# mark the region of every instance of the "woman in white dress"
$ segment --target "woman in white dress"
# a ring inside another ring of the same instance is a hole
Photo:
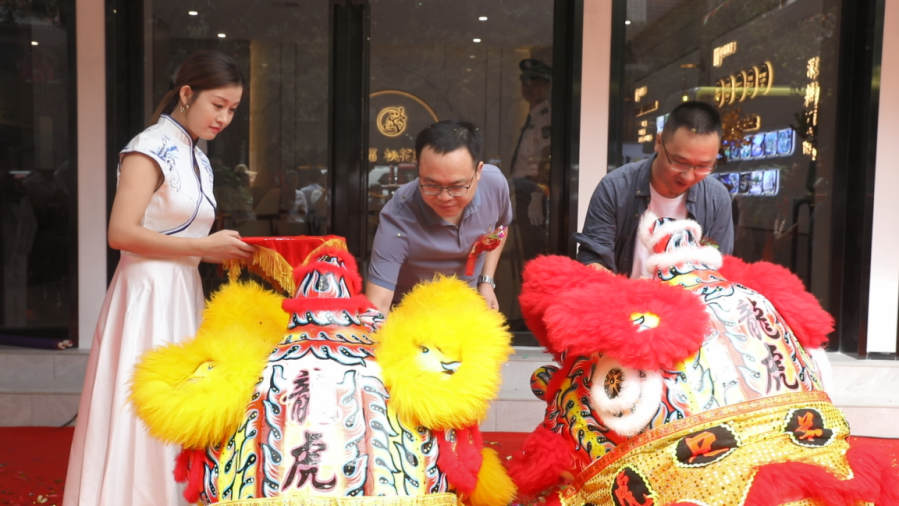
[[[244,79],[232,59],[218,52],[202,51],[189,56],[178,71],[174,87],[157,109],[158,122],[134,138],[121,153],[116,194],[108,228],[109,245],[123,252],[102,307],[91,350],[71,452],[63,506],[166,506],[186,503],[172,475],[179,448],[164,445],[151,438],[134,415],[128,401],[130,374],[139,356],[148,349],[188,338],[196,332],[205,300],[197,267],[200,261],[220,262],[230,258],[250,258],[255,248],[241,241],[238,233],[227,230],[208,235],[215,216],[212,169],[204,153],[195,145],[198,138],[211,140],[231,122],[244,90]]]

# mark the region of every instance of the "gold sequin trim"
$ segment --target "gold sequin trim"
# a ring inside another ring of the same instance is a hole
[[[822,391],[777,396],[719,408],[667,424],[642,434],[619,446],[592,464],[577,476],[570,486],[559,493],[563,506],[573,506],[590,503],[596,506],[615,506],[611,493],[612,486],[622,469],[629,466],[643,476],[654,491],[654,504],[668,504],[688,500],[710,506],[737,506],[743,504],[758,466],[791,461],[820,465],[840,479],[850,479],[852,474],[845,456],[849,446],[847,440],[849,428],[842,414]],[[725,457],[701,467],[685,467],[677,463],[675,448],[684,437],[725,424],[732,429],[739,446]],[[825,446],[811,447],[794,444],[784,429],[785,419],[797,408],[813,408],[820,412],[827,428],[834,432],[832,441]],[[819,506],[815,501],[798,501],[790,506]]]

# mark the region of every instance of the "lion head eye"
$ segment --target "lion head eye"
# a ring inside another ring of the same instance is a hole
[[[423,354],[424,353],[429,353],[430,349],[425,346],[421,345],[420,348]]]

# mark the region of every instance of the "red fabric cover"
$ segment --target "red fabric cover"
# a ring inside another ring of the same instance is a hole
[[[176,465],[173,472],[176,483],[187,483],[183,493],[185,500],[195,505],[200,500],[200,494],[203,490],[203,466],[205,458],[205,451],[202,449],[188,449],[184,448],[176,458]]]
[[[820,500],[827,506],[854,506],[859,502],[867,502],[882,506],[899,506],[899,471],[890,455],[875,443],[855,439],[846,455],[854,475],[852,479],[840,480],[820,466],[797,462],[771,464],[760,467],[753,480],[753,485],[746,499],[745,506],[770,506],[812,498]]]
[[[329,240],[338,240],[345,243],[345,239],[338,236],[329,235],[327,236],[296,236],[274,237],[245,237],[241,238],[245,243],[268,248],[278,252],[293,267],[300,266],[313,251]]]
[[[469,495],[475,490],[477,479],[483,460],[481,450],[483,446],[483,439],[478,426],[475,425],[467,429],[456,430],[456,442],[447,441],[445,431],[434,431],[439,446],[438,465],[446,474],[448,482],[463,494]]]
[[[506,461],[506,467],[510,477],[517,487],[520,494],[537,494],[559,483],[562,473],[568,471],[574,471],[575,463],[567,443],[564,438],[540,425],[536,430],[527,437],[522,446],[521,451],[513,454],[512,458]]]
[[[590,355],[598,352],[615,358],[624,366],[636,369],[658,369],[669,368],[698,351],[708,330],[709,318],[705,305],[696,295],[679,287],[669,286],[653,280],[631,280],[587,267],[568,258],[548,256],[530,261],[525,268],[520,305],[528,325],[544,346],[558,358],[564,350],[571,356]],[[633,313],[652,313],[660,318],[659,326],[641,331],[632,321]]]
[[[300,265],[294,269],[293,276],[297,283],[300,283],[309,272],[317,271],[323,273],[334,273],[339,277],[343,277],[351,294],[355,295],[360,293],[362,288],[362,280],[358,272],[358,268],[354,258],[349,252],[334,248],[327,248],[317,253],[317,256],[326,255],[339,258],[343,262],[346,267],[345,269],[330,263],[313,261],[306,265]]]
[[[803,347],[810,349],[822,347],[828,342],[828,334],[834,330],[834,318],[822,308],[815,296],[808,292],[800,279],[786,268],[767,262],[759,262],[748,264],[737,258],[725,254],[723,266],[718,271],[727,279],[757,291],[768,299],[783,318]]]

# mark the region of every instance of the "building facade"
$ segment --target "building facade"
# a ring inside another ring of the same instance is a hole
[[[541,253],[574,255],[571,235],[581,227],[591,193],[604,174],[624,163],[652,156],[651,146],[671,109],[683,100],[698,99],[717,105],[725,121],[725,143],[715,176],[731,189],[737,237],[734,254],[748,261],[768,260],[790,267],[838,319],[832,349],[863,356],[895,357],[899,316],[899,243],[889,228],[899,205],[888,193],[897,174],[885,151],[894,130],[888,113],[899,110],[899,39],[882,28],[899,22],[899,11],[884,0],[529,0],[505,1],[315,0],[251,2],[224,0],[62,0],[0,5],[0,85],[3,245],[1,344],[55,346],[64,340],[86,349],[118,254],[106,247],[105,226],[115,189],[118,151],[145,126],[186,54],[205,48],[226,52],[235,59],[249,82],[234,121],[217,139],[204,145],[216,173],[217,228],[232,228],[244,235],[343,235],[364,269],[380,211],[398,186],[415,178],[414,134],[437,119],[466,118],[484,130],[486,162],[498,165],[509,180],[515,218],[497,276],[499,301],[521,345],[535,344],[521,320],[516,301],[523,263]],[[223,281],[214,265],[201,270],[209,291]]]

